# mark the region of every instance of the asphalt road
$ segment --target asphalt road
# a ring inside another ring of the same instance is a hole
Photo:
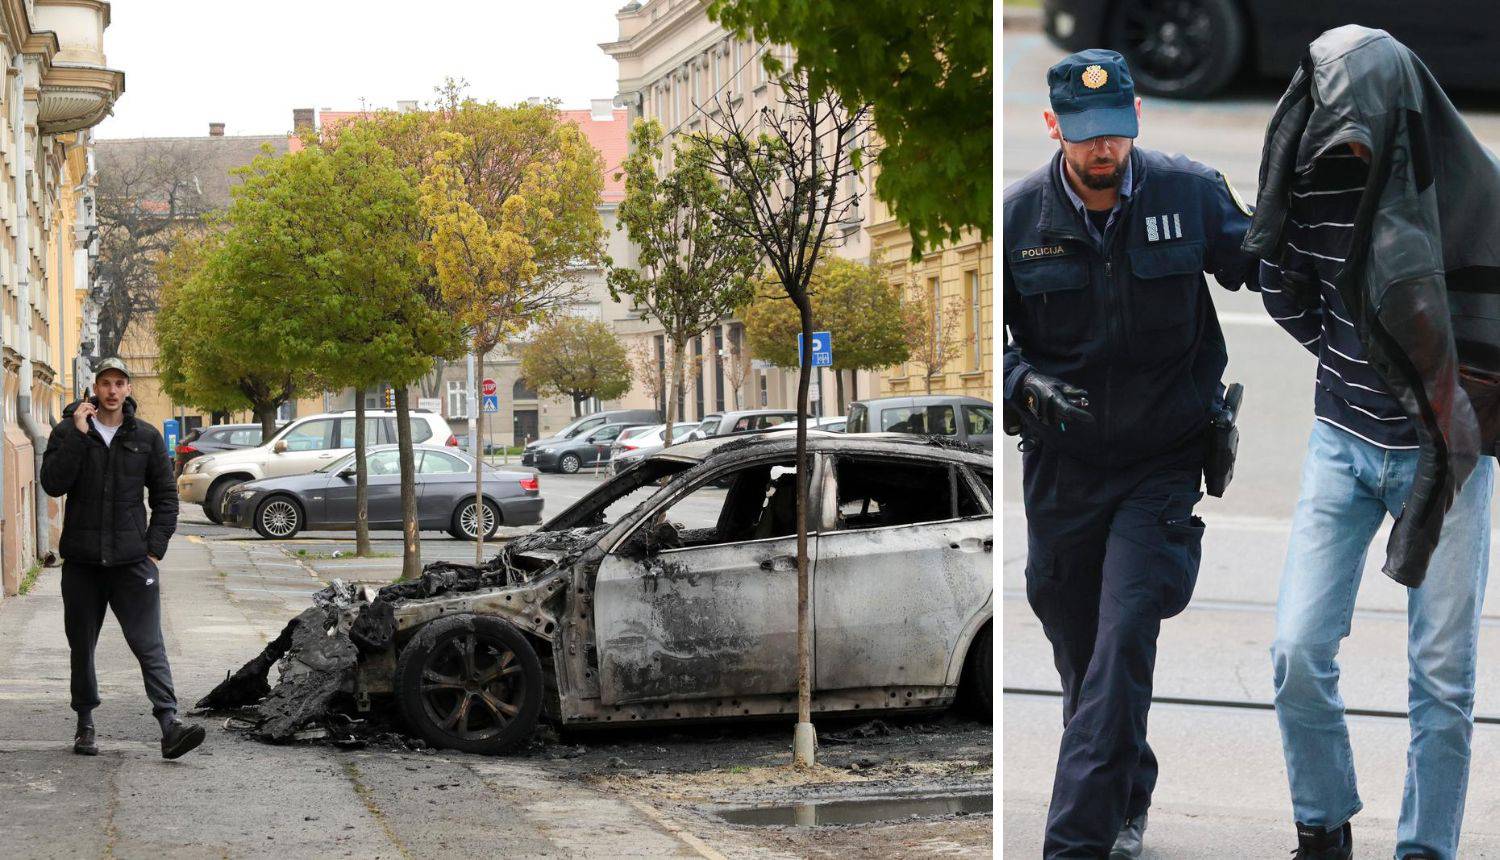
[[[1206,499],[1198,510],[1208,524],[1203,563],[1192,607],[1162,628],[1150,738],[1162,767],[1148,835],[1148,857],[1272,856],[1295,845],[1278,732],[1268,705],[1272,694],[1269,648],[1273,631],[1274,606],[1312,413],[1315,359],[1269,320],[1255,293],[1224,291],[1215,285],[1213,295],[1228,342],[1230,359],[1226,380],[1246,385],[1240,451],[1234,482],[1225,499]],[[1022,857],[1038,854],[1061,724],[1051,652],[1024,598],[1025,526],[1019,491],[1019,455],[1008,441],[1003,444],[1003,636],[1004,848]],[[1188,155],[1224,171],[1246,201],[1253,201],[1263,132],[1281,88],[1275,81],[1242,86],[1229,98],[1202,104],[1145,99],[1139,145]],[[1379,573],[1387,532],[1381,532],[1369,553],[1352,635],[1340,654],[1347,707],[1399,713],[1406,711],[1405,590]],[[1046,68],[1063,55],[1038,33],[1006,31],[1003,52],[1003,166],[1006,185],[1030,173],[1056,151],[1043,126]],[[1350,719],[1365,810],[1354,822],[1362,856],[1391,855],[1401,793],[1408,728],[1400,716]],[[1500,768],[1500,725],[1478,725],[1462,857],[1500,856],[1500,786],[1484,776]],[[1486,721],[1500,721],[1500,598],[1490,589],[1481,637],[1477,711]],[[1500,149],[1500,114],[1491,98],[1458,101],[1475,132],[1493,148]],[[1491,571],[1497,569],[1500,540],[1492,539]]]

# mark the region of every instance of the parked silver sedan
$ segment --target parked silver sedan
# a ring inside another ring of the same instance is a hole
[[[528,471],[507,471],[486,466],[483,505],[475,505],[474,459],[449,447],[414,445],[420,529],[447,531],[456,538],[474,540],[482,528],[487,538],[500,526],[539,524],[543,507],[538,478]],[[356,473],[352,452],[311,473],[253,481],[239,485],[226,497],[224,524],[253,529],[267,539],[288,539],[304,529],[343,530],[355,528]],[[395,445],[371,446],[366,455],[369,527],[373,529],[398,529],[402,527],[399,450]]]

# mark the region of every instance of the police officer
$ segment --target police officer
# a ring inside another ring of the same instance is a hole
[[[1222,174],[1187,158],[1136,148],[1140,111],[1127,64],[1117,52],[1094,49],[1071,55],[1048,70],[1051,110],[1043,114],[1049,134],[1061,147],[1048,163],[1004,192],[1003,318],[1009,333],[1004,360],[1004,405],[1019,418],[1023,455],[1023,488],[1028,527],[1027,596],[1050,642],[1063,686],[1064,726],[1043,851],[1046,857],[1138,857],[1158,764],[1145,738],[1159,622],[1184,610],[1196,581],[1204,523],[1193,515],[1206,458],[1210,417],[1219,399],[1228,355],[1203,273],[1210,272],[1230,290],[1251,281],[1255,261],[1239,249],[1250,215]]]

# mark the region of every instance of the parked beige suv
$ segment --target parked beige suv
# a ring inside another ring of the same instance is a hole
[[[353,449],[356,425],[353,411],[313,415],[291,421],[268,441],[258,446],[203,456],[190,461],[176,483],[181,502],[201,504],[205,514],[213,523],[222,523],[222,504],[229,490],[244,482],[266,478],[311,473]],[[413,443],[456,445],[457,441],[443,417],[433,413],[414,410],[410,416]],[[396,413],[392,411],[366,410],[366,444],[372,445],[397,443]]]

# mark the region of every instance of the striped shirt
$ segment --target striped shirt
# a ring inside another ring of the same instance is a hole
[[[1333,285],[1342,266],[1353,234],[1353,222],[1369,170],[1363,160],[1343,149],[1319,159],[1310,171],[1294,180],[1285,232],[1285,252],[1279,264],[1263,260],[1260,275],[1263,301],[1272,318],[1318,358],[1315,418],[1382,448],[1393,450],[1418,449],[1416,430],[1366,359],[1360,339],[1342,299]],[[1316,307],[1304,308],[1293,295],[1288,279],[1316,286],[1320,301]]]

